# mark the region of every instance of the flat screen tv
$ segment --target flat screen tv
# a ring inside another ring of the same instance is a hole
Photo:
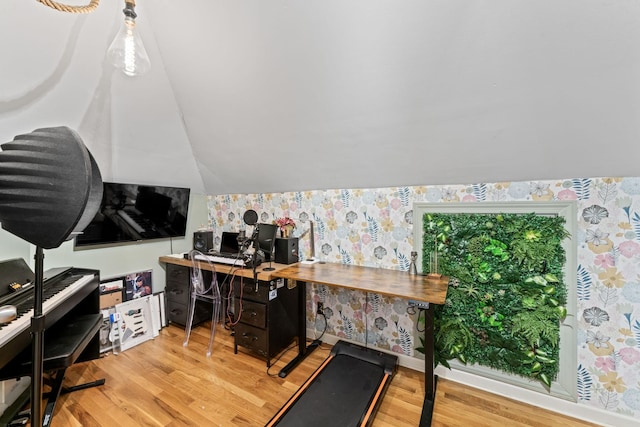
[[[75,247],[84,247],[124,243],[185,236],[190,193],[190,188],[171,187],[122,183],[103,182],[103,196],[100,208],[94,218],[81,234],[75,238]]]

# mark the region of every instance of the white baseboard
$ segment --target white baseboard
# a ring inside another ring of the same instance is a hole
[[[638,427],[638,420],[615,412],[592,407],[585,404],[573,402],[522,388],[491,379],[454,369],[450,370],[439,365],[434,372],[440,377],[525,403],[603,426],[620,427]],[[424,360],[379,349],[378,350],[398,356],[398,365],[424,373]],[[362,343],[345,339],[335,336],[325,334],[322,338],[323,342],[332,345],[341,340],[361,345]],[[307,337],[312,339],[317,332],[312,329],[307,329]]]

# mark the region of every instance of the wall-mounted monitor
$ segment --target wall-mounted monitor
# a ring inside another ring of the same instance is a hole
[[[190,193],[189,188],[121,183],[103,182],[103,197],[100,208],[93,219],[83,232],[76,237],[75,242],[76,248],[160,239],[185,236]]]

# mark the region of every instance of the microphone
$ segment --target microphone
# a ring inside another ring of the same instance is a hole
[[[256,211],[251,209],[249,210],[248,210],[244,213],[243,218],[244,222],[248,225],[255,225],[258,221],[258,215]]]
[[[246,249],[244,247],[248,239],[246,236],[246,230],[242,229],[244,230],[240,230],[238,236],[236,237],[236,241],[237,241],[240,248]]]

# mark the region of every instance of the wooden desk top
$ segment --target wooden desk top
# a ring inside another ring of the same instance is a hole
[[[411,275],[407,272],[395,270],[331,263],[302,264],[298,263],[289,265],[273,263],[274,271],[262,271],[270,263],[264,263],[257,267],[258,279],[266,281],[283,278],[305,282],[310,282],[368,292],[426,302],[440,305],[444,304],[448,287],[449,277],[431,278],[421,275]],[[217,272],[230,274],[235,269],[235,275],[247,278],[253,278],[253,269],[239,269],[230,265],[214,263],[214,267]],[[181,254],[163,256],[159,258],[159,262],[191,267],[191,261],[183,258]],[[200,265],[202,269],[211,270],[209,263],[201,261]]]
[[[234,266],[225,264],[215,263],[214,264],[215,271],[226,274],[233,274],[234,270],[237,277],[253,278],[253,269],[248,268],[244,269],[238,268]],[[277,278],[274,274],[278,271],[289,267],[289,265],[283,264],[272,263],[272,267],[277,270],[271,271],[263,271],[264,268],[269,267],[269,262],[264,262],[256,268],[258,275],[258,280],[267,281],[273,280]],[[191,260],[185,259],[182,254],[174,254],[159,257],[159,262],[189,267],[193,266]],[[200,261],[200,267],[205,270],[212,270],[208,262]]]
[[[412,275],[407,272],[395,270],[331,263],[302,264],[298,263],[271,272],[273,276],[294,280],[328,285],[398,297],[441,305],[445,302],[448,286],[449,277],[431,278],[421,275]]]

